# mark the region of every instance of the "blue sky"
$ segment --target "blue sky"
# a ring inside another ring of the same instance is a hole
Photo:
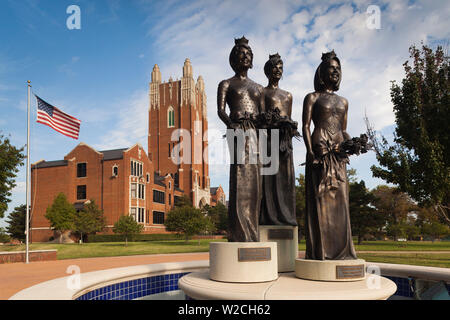
[[[34,93],[82,121],[79,140],[70,139],[36,122],[36,103],[32,99],[31,147],[31,161],[61,159],[81,141],[101,150],[128,147],[139,141],[146,149],[148,89],[152,67],[159,64],[163,80],[181,77],[184,58],[190,58],[196,79],[200,74],[204,79],[208,102],[208,117],[210,130],[223,130],[224,126],[217,117],[216,97],[217,83],[233,75],[227,60],[235,39],[245,34],[254,53],[254,66],[248,75],[254,80],[265,85],[267,81],[262,68],[269,55],[278,52],[284,60],[284,74],[279,87],[292,92],[294,99],[293,118],[300,123],[303,97],[313,90],[313,76],[322,53],[334,49],[342,63],[343,79],[338,93],[349,100],[348,131],[355,137],[366,130],[362,119],[365,112],[377,130],[391,137],[394,120],[389,93],[390,81],[403,79],[402,63],[408,58],[408,46],[423,42],[432,46],[448,42],[450,7],[447,1],[362,1],[300,1],[236,0],[158,1],[130,0],[125,1],[3,0],[0,4],[0,38],[2,45],[0,49],[0,129],[2,134],[9,135],[14,145],[23,146],[26,142],[26,122],[27,80],[31,80]],[[370,189],[384,181],[372,178],[369,167],[376,162],[373,152],[359,157],[352,157],[350,167],[356,168],[358,176]],[[25,201],[25,167],[21,167],[8,212]],[[210,165],[211,186],[222,185],[228,193],[228,172],[219,165]],[[69,30],[66,25],[68,5],[77,4],[81,10],[81,30]],[[381,9],[379,30],[367,28],[368,5],[376,5]],[[303,142],[294,142],[294,162],[298,164],[304,161],[305,151]],[[210,137],[211,148],[218,142]],[[305,170],[297,165],[297,173]]]

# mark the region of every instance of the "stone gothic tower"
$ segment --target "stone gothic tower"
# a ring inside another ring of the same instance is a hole
[[[197,81],[194,80],[193,69],[190,60],[186,59],[183,66],[181,80],[173,80],[171,76],[167,82],[162,82],[161,72],[158,65],[155,65],[151,74],[151,81],[149,87],[149,131],[148,131],[148,157],[153,163],[155,171],[159,176],[165,176],[169,174],[175,179],[175,187],[182,190],[184,194],[188,195],[196,207],[210,203],[210,179],[209,179],[207,148],[207,103],[206,102],[205,86],[201,76],[198,77]],[[190,150],[182,150],[180,154],[185,158],[191,158],[187,163],[174,161],[174,148],[176,152],[179,148],[180,141],[186,142],[183,146],[190,146]],[[171,140],[173,131],[184,128],[181,140]],[[183,141],[182,139],[189,139],[190,143],[188,141]]]

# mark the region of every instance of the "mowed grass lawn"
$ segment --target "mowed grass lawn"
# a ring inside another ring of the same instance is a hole
[[[30,250],[58,249],[58,259],[69,259],[95,257],[120,256],[151,254],[186,253],[193,252],[209,252],[209,242],[222,241],[227,240],[201,240],[191,240],[187,243],[183,240],[159,241],[129,242],[127,246],[122,242],[86,243],[81,245],[76,243],[72,244],[56,244],[42,243],[30,244]],[[366,241],[359,245],[355,244],[355,247],[358,252],[358,257],[371,262],[379,262],[428,266],[443,267],[450,268],[450,242],[412,241],[405,242],[383,241]],[[0,247],[0,251],[18,251],[25,250],[25,245],[13,246],[4,245]],[[305,241],[303,239],[299,245],[299,251],[304,251],[306,247]]]
[[[124,242],[114,242],[86,243],[80,244],[76,243],[68,244],[62,244],[36,243],[30,244],[30,250],[39,250],[58,249],[57,256],[58,260],[63,259],[70,259],[94,257],[125,256],[135,255],[154,254],[186,253],[201,252],[209,252],[209,243],[213,241],[225,241],[227,240],[189,240],[187,243],[183,240],[157,241],[128,242],[127,247]],[[0,246],[0,251],[24,251],[26,245],[10,246]]]

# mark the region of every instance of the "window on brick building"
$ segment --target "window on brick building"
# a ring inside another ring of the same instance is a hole
[[[195,134],[199,134],[200,132],[200,124],[198,110],[196,113],[196,120],[194,122],[194,126]]]
[[[153,212],[153,224],[164,224],[164,212],[154,211]]]
[[[144,215],[145,209],[143,208],[138,208],[138,218],[137,222],[142,223],[144,223]]]
[[[178,171],[176,174],[175,172],[174,181],[175,187],[179,187],[179,176]]]
[[[112,169],[112,175],[113,177],[117,177],[118,175],[118,166],[116,165],[114,165]]]
[[[85,177],[87,176],[87,172],[86,167],[87,169],[87,163],[78,163],[77,166],[77,177]]]
[[[138,187],[139,188],[138,191],[138,198],[141,199],[145,199],[145,185],[141,184],[139,184]]]
[[[171,207],[172,203],[172,199],[171,201],[172,197],[171,199],[171,194],[169,194],[169,204]]]
[[[133,160],[131,160],[131,168],[130,166],[131,172],[131,176],[138,176],[138,177],[143,175],[143,164],[137,161]]]
[[[86,185],[81,185],[77,186],[77,200],[82,200],[86,199]]]
[[[165,202],[165,192],[164,192],[157,190],[153,190],[153,201],[155,202],[164,204]]]
[[[170,106],[168,109],[167,116],[168,116],[167,120],[168,118],[168,127],[174,127],[175,118],[175,114],[174,109]]]
[[[137,196],[137,184],[135,183],[131,183],[130,188],[130,194],[131,198],[135,199]]]
[[[150,183],[150,175],[148,172],[146,175],[146,179],[147,183]]]
[[[134,220],[137,221],[136,218],[137,220],[136,213],[136,208],[132,207],[134,208],[130,208],[130,216],[133,217]]]

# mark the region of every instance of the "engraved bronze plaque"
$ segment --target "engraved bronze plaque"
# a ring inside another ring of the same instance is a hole
[[[258,247],[256,248],[238,248],[238,260],[239,262],[260,261],[270,261],[271,259],[271,248],[269,247]]]
[[[349,279],[360,278],[364,277],[365,273],[364,272],[364,264],[359,265],[341,266],[336,266],[336,279]]]
[[[269,229],[268,232],[268,239],[271,240],[291,240],[294,238],[293,229]]]

